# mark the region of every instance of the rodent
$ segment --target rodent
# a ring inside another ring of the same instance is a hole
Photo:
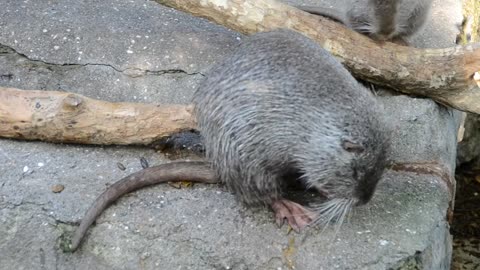
[[[295,6],[298,8],[309,13],[323,16],[333,19],[358,32],[380,41],[390,41],[405,45],[407,44],[408,38],[412,36],[420,30],[424,25],[429,15],[432,4],[432,0],[348,0],[345,5],[346,10],[338,10],[334,8],[311,6]]]
[[[145,186],[164,182],[185,180],[208,183],[222,182],[246,205],[269,205],[274,210],[277,224],[282,225],[285,218],[296,232],[309,225],[343,218],[352,206],[364,204],[370,200],[385,168],[390,139],[383,108],[371,92],[359,84],[345,68],[328,52],[313,41],[297,32],[279,29],[250,36],[230,55],[211,69],[194,94],[193,101],[199,130],[204,140],[207,161],[201,162],[179,161],[148,168],[127,177],[109,187],[96,200],[87,212],[75,234],[70,248],[75,251],[89,227],[100,213],[112,202],[124,194]],[[318,192],[316,197],[324,200],[312,200],[310,205],[301,205],[285,198],[288,175],[300,175],[299,179],[305,186]]]

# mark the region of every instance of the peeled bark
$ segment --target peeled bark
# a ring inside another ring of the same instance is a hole
[[[52,142],[108,145],[112,144],[123,145],[148,145],[177,132],[194,129],[196,125],[192,113],[192,106],[178,105],[153,105],[134,103],[113,103],[93,99],[77,94],[53,91],[38,91],[34,90],[28,91],[11,88],[0,88],[0,137],[33,140],[40,140]]]

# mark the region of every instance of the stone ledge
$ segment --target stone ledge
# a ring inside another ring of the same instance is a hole
[[[196,185],[193,189],[178,190],[165,185],[142,190],[125,197],[106,211],[90,231],[84,244],[77,253],[63,254],[58,247],[63,232],[73,229],[71,224],[79,220],[88,206],[107,184],[141,168],[139,158],[145,156],[153,166],[167,160],[151,150],[127,147],[93,147],[0,140],[0,229],[0,269],[55,269],[345,269],[450,269],[451,241],[446,220],[448,194],[436,176],[392,171],[387,172],[371,204],[357,209],[337,235],[331,227],[323,232],[312,230],[302,234],[287,234],[287,230],[274,227],[272,213],[263,209],[247,209],[237,204],[231,195],[217,186]],[[244,36],[205,21],[147,1],[120,2],[111,0],[83,2],[64,0],[54,2],[40,0],[32,2],[8,1],[0,11],[0,44],[10,47],[11,51],[0,49],[0,85],[21,88],[75,91],[88,96],[113,101],[129,101],[187,103],[194,88],[210,65],[228,53]],[[392,156],[397,161],[436,161],[453,171],[455,164],[457,113],[424,99],[385,95],[381,93],[392,123],[397,125]],[[455,36],[456,8],[459,1],[449,0],[445,3],[437,0],[433,10],[435,18],[414,41],[418,47],[446,47],[452,44]],[[147,76],[121,72],[123,70],[183,70],[182,74],[151,74]],[[66,188],[60,193],[52,193],[51,186],[61,183]],[[128,170],[120,171],[116,162],[122,162]],[[97,93],[89,89],[103,89]]]

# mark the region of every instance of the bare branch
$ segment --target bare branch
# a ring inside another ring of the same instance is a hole
[[[133,103],[113,103],[92,99],[77,94],[53,91],[28,91],[11,88],[0,88],[0,137],[68,143],[75,143],[108,145],[112,144],[127,145],[136,144],[145,145],[155,142],[173,133],[196,128],[196,124],[192,114],[192,105],[152,105]]]
[[[443,49],[420,49],[396,45],[392,43],[378,43],[339,24],[324,18],[306,13],[295,8],[274,0],[159,0],[154,1],[189,13],[196,16],[205,18],[234,30],[247,34],[279,28],[289,28],[300,32],[313,39],[337,57],[352,73],[356,77],[383,86],[390,87],[401,92],[422,96],[427,96],[441,103],[458,109],[475,113],[480,113],[480,89],[473,77],[474,73],[480,69],[480,44],[473,44]]]

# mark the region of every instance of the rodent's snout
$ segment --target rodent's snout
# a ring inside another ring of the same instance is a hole
[[[354,196],[356,200],[355,206],[360,206],[366,204],[370,201],[373,196],[375,189],[376,188],[370,188],[362,186],[359,185],[356,190]]]
[[[353,204],[355,207],[364,205],[368,203],[369,202],[361,199],[355,198],[355,203]]]

